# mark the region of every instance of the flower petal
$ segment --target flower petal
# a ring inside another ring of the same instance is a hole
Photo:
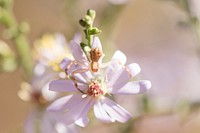
[[[127,95],[128,94],[137,94],[142,93],[150,89],[151,87],[151,82],[147,80],[139,80],[141,81],[129,82],[122,87],[120,88],[115,88],[110,91],[110,93],[115,94],[123,94]]]
[[[74,34],[73,40],[79,44],[80,44],[82,40],[82,36],[81,33],[77,32],[79,33],[75,33],[75,36]]]
[[[64,58],[60,63],[60,67],[64,72],[66,69],[70,69],[68,68],[70,64],[70,63],[73,61],[68,58]]]
[[[107,63],[109,64],[106,69],[107,80],[109,80],[116,75],[119,71],[125,67],[124,65],[125,65],[127,59],[125,54],[118,50],[114,53],[114,54],[112,58],[111,62]]]
[[[112,75],[114,76],[109,80],[111,81],[108,81],[107,86],[109,88],[114,88],[112,89],[116,88],[120,88],[126,84],[128,82],[129,82],[132,77],[129,72],[126,68],[124,68],[122,69],[116,73]]]
[[[37,112],[34,111],[30,113],[26,121],[25,122],[24,129],[24,133],[34,133],[35,132],[34,127],[35,120],[37,116]]]
[[[64,92],[77,92],[78,91],[73,81],[71,80],[55,80],[51,82],[49,86],[49,90],[53,91]]]
[[[134,63],[127,65],[126,67],[122,65],[120,69],[120,66],[117,66],[117,64],[113,65],[114,69],[117,68],[118,71],[110,70],[107,74],[106,72],[107,78],[107,87],[109,88],[118,89],[125,85],[128,82],[136,75],[141,71],[141,70],[138,64]],[[111,76],[112,74],[112,78]]]
[[[86,92],[87,91],[89,86],[87,85],[89,84],[86,84],[78,82],[77,84],[77,88],[82,91]]]
[[[90,97],[81,97],[80,95],[79,100],[77,97],[77,101],[75,105],[74,103],[73,106],[69,106],[71,107],[67,109],[69,109],[68,112],[67,111],[64,117],[64,119],[67,125],[68,124],[75,122],[78,125],[84,127],[88,124],[89,120],[87,117],[87,113],[90,108],[94,103],[94,100]],[[72,105],[71,103],[70,105]]]
[[[44,113],[42,118],[40,128],[41,126],[41,133],[48,133],[46,132],[51,133],[55,133],[55,126],[54,128],[55,124],[54,126],[55,122],[55,117],[49,112],[45,112],[47,113]]]
[[[75,125],[76,124],[82,127],[86,127],[89,122],[89,118],[85,115],[83,117],[82,115],[80,119],[79,117],[79,119],[75,121]]]
[[[70,43],[69,43],[72,54],[75,60],[82,61],[87,61],[87,58],[80,46],[80,45],[73,40],[71,40]]]
[[[94,105],[94,113],[97,118],[98,119],[104,122],[114,122],[115,120],[111,118],[113,117],[109,116],[109,115],[103,107],[101,102],[99,101],[95,104]]]
[[[79,82],[87,84],[87,83],[91,81],[92,78],[93,80],[93,77],[91,73],[91,72],[86,69],[79,69],[81,70],[77,70],[73,75],[75,79]]]
[[[49,111],[62,111],[65,107],[70,101],[74,100],[73,97],[75,95],[68,95],[70,96],[66,96],[58,99],[51,104],[47,109]]]
[[[109,115],[109,116],[113,117],[111,118],[117,121],[124,123],[129,120],[132,116],[129,112],[113,101],[105,97],[106,98],[101,101],[105,103],[102,105],[103,107]]]
[[[98,48],[101,52],[102,50],[102,46],[100,41],[98,37],[95,36],[92,44],[92,49]]]
[[[114,77],[116,77],[114,76],[120,72],[118,71],[120,71],[125,67],[117,61],[112,61],[108,63],[107,64],[106,71],[106,75],[105,76],[107,77],[105,77],[107,81],[109,81]]]
[[[74,63],[73,61],[68,67],[69,68],[65,69],[65,72],[69,75],[71,75],[77,71],[83,70],[84,68],[82,65]]]
[[[78,133],[80,132],[76,129],[75,124],[66,125],[65,123],[58,122],[58,124],[57,122],[55,126],[56,132],[57,133]]]
[[[139,72],[140,74],[141,68],[140,67],[137,63],[133,63],[126,66],[126,67],[132,76],[133,77],[137,75]]]
[[[62,66],[61,66],[64,70],[68,76],[69,75],[74,76],[74,78],[78,80],[79,78],[81,83],[82,82],[86,83],[86,81],[88,81],[92,78],[93,78],[91,73],[88,68],[87,62],[84,63],[86,64],[84,64],[80,62],[74,61],[76,62],[71,61],[73,62],[68,63],[69,61],[67,62],[63,61]]]
[[[82,110],[80,114],[79,113],[79,117],[78,120],[74,119],[76,120],[75,123],[80,126],[83,127],[87,126],[88,122],[89,122],[89,118],[87,117],[87,113],[91,107],[93,104],[94,106],[94,103],[95,101],[89,97],[87,98],[91,100],[85,105],[86,106],[82,109],[80,110]]]
[[[114,54],[112,58],[113,61],[117,61],[121,63],[123,65],[125,65],[127,58],[125,54],[118,50],[114,53]]]

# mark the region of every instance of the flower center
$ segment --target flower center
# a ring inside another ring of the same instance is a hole
[[[32,94],[31,92],[31,96],[34,103],[35,101],[37,104],[44,105],[48,103],[48,102],[44,97],[41,92],[33,92]]]
[[[97,97],[103,94],[104,94],[103,90],[101,89],[98,83],[93,82],[89,87],[89,88],[87,92],[88,95],[90,96]]]

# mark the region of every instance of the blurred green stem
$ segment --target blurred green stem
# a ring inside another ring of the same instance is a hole
[[[14,42],[16,43],[16,48],[18,52],[19,56],[21,60],[21,63],[23,67],[25,73],[27,77],[30,77],[32,74],[32,60],[30,54],[30,49],[25,36],[23,35],[18,35],[18,37],[14,38]]]
[[[196,38],[198,42],[198,44],[196,46],[197,53],[200,59],[200,21],[197,15],[196,17],[194,14],[192,14],[191,10],[192,12],[191,8],[192,8],[190,4],[189,0],[182,0],[182,3],[189,19],[189,23],[191,26],[193,31],[194,31]]]
[[[30,50],[28,42],[26,37],[25,32],[27,29],[27,25],[18,24],[12,10],[13,6],[13,1],[11,0],[0,0],[1,11],[0,14],[0,21],[7,29],[8,33],[7,33],[10,38],[11,39],[12,39],[15,44],[15,47],[20,60],[20,64],[21,64],[25,73],[26,78],[28,78],[32,75],[32,71],[33,65],[30,53]]]
[[[120,14],[125,6],[124,4],[120,5],[115,5],[109,4],[103,8],[100,14],[100,28],[103,29],[104,33],[103,35],[106,36],[103,38],[109,38],[112,34],[114,27],[120,15]]]

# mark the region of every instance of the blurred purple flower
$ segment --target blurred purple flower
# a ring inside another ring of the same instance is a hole
[[[54,100],[58,97],[58,93],[50,91],[49,90],[48,88],[49,84],[51,81],[59,78],[59,73],[57,72],[52,71],[52,69],[43,65],[44,64],[39,63],[34,67],[33,74],[32,78],[30,82],[31,83],[26,82],[22,82],[21,84],[21,88],[19,92],[18,91],[18,95],[22,100],[27,101],[32,101],[39,106],[44,105]]]
[[[25,101],[29,101],[33,102],[35,106],[34,111],[31,112],[25,123],[24,128],[24,132],[27,133],[34,133],[38,132],[43,133],[76,133],[78,132],[74,124],[70,125],[65,125],[62,121],[61,113],[47,112],[46,109],[47,105],[51,103],[51,101],[56,99],[57,97],[58,99],[58,93],[56,92],[49,91],[49,82],[55,79],[59,78],[59,74],[55,72],[50,68],[49,67],[45,67],[44,65],[39,63],[35,66],[31,83],[23,82],[21,85],[21,89],[18,93],[19,97],[23,100]]]
[[[59,71],[60,69],[58,65],[65,57],[71,57],[71,55],[69,53],[68,43],[66,40],[64,35],[60,33],[55,33],[57,34],[44,34],[41,38],[36,40],[34,43],[34,48],[32,52],[33,54],[34,60],[35,60],[41,64],[42,64],[49,67],[50,65],[55,71]],[[75,38],[76,40],[80,40],[78,35],[76,35]]]
[[[68,79],[64,80],[55,80],[50,83],[50,90],[60,92],[72,92],[73,94],[64,97],[57,100],[52,104],[48,107],[48,111],[63,112],[67,115],[64,115],[64,120],[68,125],[74,122],[78,125],[84,127],[88,124],[89,120],[87,116],[87,113],[92,106],[94,106],[94,113],[97,118],[98,119],[105,122],[113,122],[117,121],[123,123],[130,119],[132,115],[118,104],[106,97],[106,95],[110,96],[113,94],[123,94],[125,95],[142,93],[151,88],[151,82],[146,80],[136,81],[131,81],[133,77],[137,75],[141,70],[138,64],[134,63],[125,66],[126,60],[126,56],[122,52],[118,51],[115,52],[110,62],[105,64],[101,64],[101,60],[99,60],[99,69],[96,73],[90,70],[91,64],[82,50],[79,44],[74,41],[70,41],[70,47],[75,60],[75,61],[65,58],[61,63],[61,67],[66,73],[68,75]],[[101,51],[102,47],[100,41],[97,37],[94,39],[92,49],[97,48]]]
[[[61,116],[59,113],[49,112],[45,112],[45,110],[37,110],[39,109],[32,111],[29,115],[25,123],[24,132],[25,133],[34,133],[38,132],[43,133],[78,133],[78,131],[75,126],[74,124],[69,125],[65,125],[62,121]]]

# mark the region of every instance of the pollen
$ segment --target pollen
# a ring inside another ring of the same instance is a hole
[[[104,94],[103,90],[101,89],[98,83],[94,82],[89,86],[89,88],[87,92],[88,95],[90,96],[97,97]]]

